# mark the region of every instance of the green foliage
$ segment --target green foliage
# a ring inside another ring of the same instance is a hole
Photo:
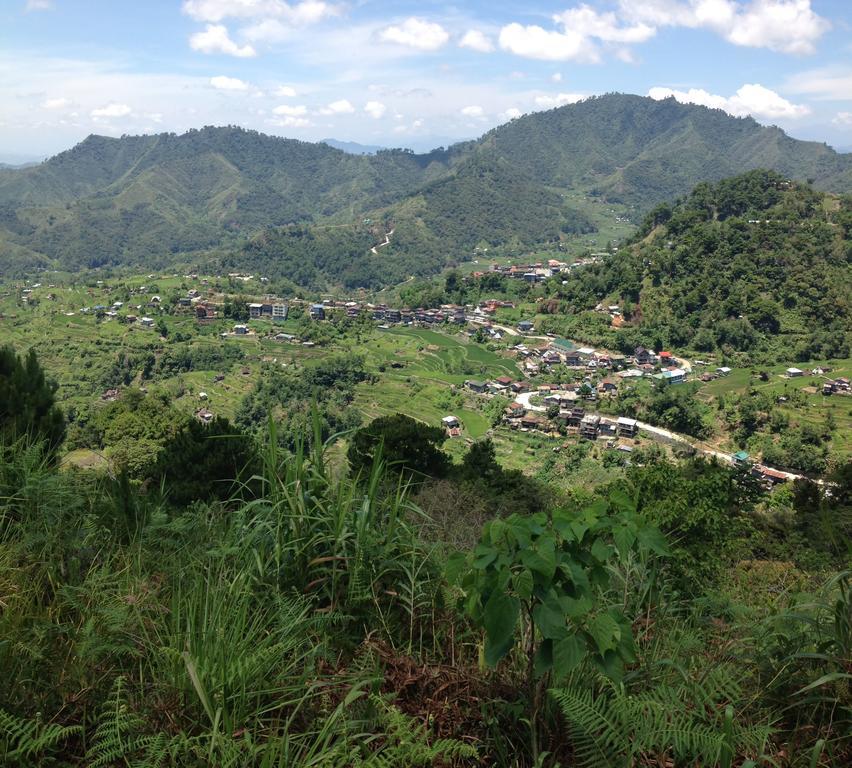
[[[653,234],[595,265],[556,287],[558,296],[573,310],[590,309],[604,297],[616,296],[642,305],[638,329],[643,343],[658,348],[665,346],[691,347],[701,351],[746,351],[770,359],[794,357],[799,360],[849,356],[850,297],[844,289],[851,279],[848,257],[848,238],[842,223],[849,215],[850,199],[839,200],[839,205],[805,185],[792,183],[772,171],[755,171],[714,184],[701,184],[673,207],[670,218],[656,230],[653,216],[642,230]]]
[[[37,764],[44,764],[49,754],[57,752],[65,742],[79,735],[83,730],[78,726],[66,726],[56,723],[44,723],[40,715],[33,719],[18,717],[0,709],[0,758],[6,766],[29,766]]]
[[[438,427],[432,427],[403,414],[396,414],[375,419],[368,425],[356,431],[350,439],[348,455],[350,470],[354,475],[369,475],[375,463],[382,461],[399,470],[434,477],[440,477],[446,474],[449,468],[448,457],[438,448],[445,438],[444,430]]]
[[[30,350],[25,359],[18,356],[10,346],[0,347],[0,436],[7,441],[25,437],[37,442],[45,440],[50,451],[55,451],[63,441],[65,434],[65,423],[63,414],[55,404],[56,386],[48,381],[34,351]]]
[[[742,541],[750,534],[751,526],[748,515],[754,507],[757,489],[746,473],[738,473],[712,462],[694,458],[678,466],[665,461],[631,467],[627,478],[635,490],[638,509],[643,516],[661,529],[670,543],[671,555],[667,564],[667,570],[676,583],[689,592],[700,593],[742,552]]]
[[[243,491],[249,491],[250,479],[259,472],[259,461],[253,437],[237,429],[224,418],[216,417],[207,425],[194,419],[186,421],[180,430],[163,445],[156,462],[148,471],[148,478],[157,483],[163,482],[167,488],[170,501],[179,506],[185,506],[195,501],[226,500]]]
[[[575,738],[575,753],[580,766],[631,766],[638,761],[674,759],[676,765],[695,763],[705,765],[731,766],[734,755],[750,755],[754,759],[762,758],[773,729],[767,725],[746,725],[734,718],[734,709],[727,701],[741,695],[729,668],[712,670],[700,681],[682,678],[660,681],[637,694],[611,683],[599,692],[578,686],[553,690],[553,694]]]
[[[533,760],[539,760],[539,720],[546,680],[561,680],[587,660],[612,679],[621,680],[625,664],[635,662],[635,646],[629,621],[617,607],[602,605],[601,596],[610,584],[610,561],[640,546],[665,555],[665,542],[658,530],[636,517],[633,502],[623,494],[614,493],[610,501],[604,500],[582,511],[558,510],[550,515],[511,516],[486,523],[481,541],[468,555],[457,555],[448,562],[448,578],[461,586],[464,609],[485,634],[484,659],[492,667],[506,657],[519,643],[525,658]]]
[[[697,183],[765,166],[797,179],[814,178],[825,188],[848,191],[848,160],[824,145],[793,140],[779,130],[702,107],[621,94],[608,94],[553,110],[528,115],[488,132],[478,140],[419,155],[401,149],[368,155],[349,155],[329,146],[267,136],[235,127],[205,128],[184,133],[112,138],[95,136],[35,167],[16,171],[0,170],[0,240],[10,255],[1,268],[21,273],[50,264],[70,269],[138,264],[162,266],[194,262],[254,269],[313,288],[327,283],[371,287],[435,273],[484,242],[514,248],[557,241],[595,228],[583,212],[565,203],[570,196],[589,194],[644,209],[687,193]],[[725,216],[744,211],[737,193],[725,194],[719,207]],[[393,228],[395,233],[380,258],[369,251]]]
[[[707,437],[711,431],[704,420],[706,410],[695,396],[696,387],[692,385],[673,385],[661,383],[655,390],[642,411],[643,415],[650,423],[667,428],[672,431],[698,437]]]

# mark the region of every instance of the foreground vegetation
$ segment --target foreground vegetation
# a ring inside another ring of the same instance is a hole
[[[221,423],[176,435],[143,482],[122,474],[60,469],[49,441],[55,413],[50,386],[41,376],[16,376],[29,362],[11,357],[0,394],[0,639],[0,756],[4,765],[463,766],[674,765],[841,766],[850,759],[850,652],[850,468],[831,477],[831,486],[797,484],[792,515],[774,513],[747,475],[703,461],[650,460],[604,487],[540,496],[536,508],[480,519],[426,515],[416,503],[448,484],[473,494],[518,482],[498,467],[488,442],[476,443],[458,470],[441,452],[440,439],[409,419],[387,418],[351,435],[348,462],[330,462],[319,406],[293,444],[283,449],[273,420],[256,441]],[[23,420],[11,405],[22,398],[37,404]]]

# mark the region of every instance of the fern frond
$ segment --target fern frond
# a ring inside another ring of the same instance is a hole
[[[54,723],[44,723],[40,716],[33,718],[21,718],[0,709],[0,757],[4,760],[3,765],[12,764],[20,760],[25,760],[27,765],[35,764],[37,758],[42,758],[58,748],[73,736],[82,734],[82,726],[64,726]]]

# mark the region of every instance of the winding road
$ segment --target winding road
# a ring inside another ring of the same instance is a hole
[[[370,249],[371,253],[378,256],[378,249],[387,246],[390,242],[390,237],[394,234],[395,228],[385,234],[385,240]]]
[[[732,454],[715,450],[700,443],[685,435],[668,430],[637,420],[637,425],[640,431],[645,433],[652,437],[684,445],[706,456],[714,457],[731,465],[736,464]],[[516,395],[515,401],[521,403],[525,409],[535,412],[546,412],[546,407],[532,404],[529,399],[537,393],[526,392]],[[781,470],[763,465],[780,473],[788,480],[809,479],[806,476]],[[619,417],[606,414],[601,414],[587,410],[586,415],[598,415],[609,422]]]

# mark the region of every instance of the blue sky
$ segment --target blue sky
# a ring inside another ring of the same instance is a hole
[[[92,132],[110,135],[184,130],[211,124],[235,124],[310,141],[330,137],[368,143],[421,149],[475,136],[512,117],[614,90],[698,102],[780,126],[796,137],[826,141],[836,147],[852,148],[852,0],[599,0],[446,2],[277,0],[0,0],[0,160],[48,155],[69,147]]]

